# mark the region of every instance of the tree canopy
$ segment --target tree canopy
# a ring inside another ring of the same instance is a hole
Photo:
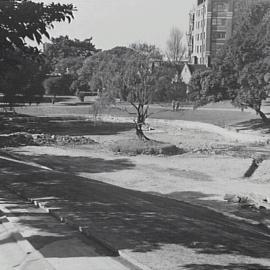
[[[86,59],[80,72],[78,81],[83,85],[87,84],[91,87],[92,91],[97,91],[101,92],[101,98],[111,99],[118,98],[131,104],[135,110],[137,115],[136,124],[136,132],[140,139],[147,139],[142,132],[142,127],[145,123],[145,121],[149,115],[149,106],[159,98],[167,101],[169,94],[176,98],[182,98],[181,93],[185,92],[184,84],[181,84],[180,80],[174,80],[176,75],[179,75],[179,72],[174,65],[166,65],[161,62],[158,66],[153,65],[153,59],[151,54],[143,52],[139,49],[121,47],[117,47],[110,50],[100,52]]]
[[[71,4],[56,4],[54,3],[47,5],[26,0],[0,0],[0,42],[1,52],[5,49],[12,49],[17,48],[25,50],[30,48],[35,51],[38,49],[25,43],[27,37],[28,38],[34,41],[38,44],[41,44],[43,35],[49,39],[48,29],[53,27],[53,23],[56,22],[66,21],[70,22],[73,17],[74,6]]]
[[[92,37],[84,40],[75,39],[71,39],[67,36],[62,36],[51,39],[51,43],[46,43],[44,47],[45,47],[44,53],[49,60],[53,72],[57,71],[63,74],[67,71],[65,70],[69,68],[69,72],[73,72],[79,69],[84,59],[92,55],[98,51],[95,46],[92,42]]]
[[[181,101],[186,100],[187,95],[186,94],[186,87],[185,83],[183,83],[180,77],[181,77],[182,65],[179,65],[173,64],[169,62],[163,62],[157,69],[156,67],[155,74],[156,80],[155,85],[156,91],[155,89],[155,94],[153,97],[153,101],[156,102],[172,102],[172,100],[177,100]]]
[[[1,0],[0,3],[0,91],[4,93],[9,99],[9,101],[17,94],[26,95],[26,88],[29,98],[32,91],[34,95],[34,77],[36,79],[40,77],[40,71],[43,69],[41,61],[43,59],[40,52],[36,46],[30,45],[27,43],[27,39],[34,41],[37,45],[41,43],[43,37],[49,38],[48,29],[52,28],[54,22],[71,21],[73,17],[74,6],[71,4],[55,4],[53,3],[48,5],[27,0]],[[12,78],[18,79],[18,72],[27,83],[21,82],[17,84]]]
[[[10,60],[8,64],[12,65],[12,61],[14,61],[14,67],[7,68],[0,76],[0,90],[5,96],[5,100],[10,103],[14,103],[19,100],[15,98],[17,94],[21,94],[20,102],[27,102],[31,103],[37,96],[41,97],[44,93],[42,82],[45,78],[46,70],[45,66],[41,62],[36,61],[29,57],[24,55],[21,51],[10,51],[8,56]]]
[[[85,60],[81,69],[78,73],[79,73],[78,84],[83,85],[88,85],[93,92],[104,91],[108,89],[118,97],[123,98],[121,99],[126,100],[126,90],[123,84],[123,73],[125,69],[126,63],[133,55],[138,54],[137,52],[129,48],[123,47],[115,47],[115,48],[97,53],[90,57]]]
[[[154,45],[145,43],[131,43],[129,47],[134,50],[144,55],[149,57],[150,59],[158,61],[162,61],[163,60],[163,56],[159,48]]]
[[[84,60],[99,51],[95,47],[95,46],[92,42],[92,38],[86,39],[85,40],[71,39],[67,36],[61,36],[57,38],[52,38],[52,43],[46,43],[44,53],[48,61],[49,69],[52,74],[72,78],[69,82],[70,84],[67,89],[69,89],[69,94],[84,90],[89,91],[84,83],[83,87],[79,81],[78,83],[78,71],[82,68]],[[67,80],[63,81],[67,82]]]

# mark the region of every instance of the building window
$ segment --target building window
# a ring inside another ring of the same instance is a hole
[[[215,12],[222,12],[226,11],[226,5],[223,3],[214,3],[213,10]]]
[[[225,39],[226,37],[226,32],[214,32],[214,38],[217,39]]]
[[[223,26],[227,25],[226,24],[226,19],[217,18],[213,18],[212,21],[212,25]]]

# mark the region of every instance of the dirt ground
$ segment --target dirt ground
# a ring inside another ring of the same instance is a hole
[[[90,138],[100,144],[94,145],[76,146],[76,152],[74,148],[66,147],[59,148],[51,147],[25,147],[17,149],[13,149],[12,152],[22,155],[26,155],[30,160],[35,161],[50,168],[58,170],[65,170],[69,165],[72,172],[85,177],[95,179],[126,188],[162,194],[170,194],[178,192],[186,192],[201,193],[200,198],[204,200],[214,199],[223,201],[225,194],[246,194],[253,193],[267,198],[270,197],[270,160],[265,160],[252,177],[247,179],[242,177],[250,165],[255,151],[245,151],[247,144],[237,142],[217,134],[199,130],[201,129],[175,128],[169,125],[165,126],[155,126],[154,130],[145,133],[152,139],[174,144],[179,147],[187,150],[186,154],[174,156],[127,156],[114,154],[109,149],[111,144],[115,141],[135,137],[134,130],[123,131],[117,134],[106,135],[89,135]],[[85,157],[89,157],[107,160],[113,160],[117,161],[120,157],[128,160],[134,165],[130,168],[115,171],[99,170],[95,173],[94,168],[98,167],[99,163],[88,164],[81,161]],[[268,146],[262,146],[266,150],[270,149]],[[66,159],[62,157],[70,157],[70,161]]]

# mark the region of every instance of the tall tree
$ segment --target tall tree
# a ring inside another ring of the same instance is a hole
[[[151,57],[141,53],[134,49],[122,47],[117,47],[110,50],[101,52],[94,55],[86,60],[81,70],[79,79],[83,82],[85,82],[92,86],[93,90],[95,86],[102,91],[101,96],[101,102],[103,98],[111,102],[116,98],[120,98],[130,103],[136,111],[137,116],[135,121],[136,133],[139,138],[143,140],[149,140],[144,134],[142,128],[149,114],[149,107],[153,100],[156,90],[156,71],[152,67]]]
[[[151,67],[151,62],[146,58],[139,55],[134,55],[134,57],[128,61],[125,68],[123,80],[125,88],[127,89],[127,101],[134,107],[137,114],[137,118],[135,122],[136,134],[140,140],[149,140],[144,134],[142,128],[145,122],[149,115],[149,107],[153,100],[155,93],[155,76],[154,71]]]
[[[98,51],[95,46],[92,42],[92,37],[84,40],[75,39],[71,39],[67,36],[61,36],[56,38],[52,38],[51,43],[46,43],[44,46],[44,53],[49,60],[51,65],[52,71],[57,71],[63,74],[67,71],[67,69],[71,72],[73,72],[81,66],[79,66],[84,60],[84,59],[92,55]]]
[[[32,40],[37,44],[41,44],[43,36],[49,38],[48,29],[52,28],[54,22],[68,21],[70,22],[73,17],[74,6],[71,4],[53,4],[46,5],[43,3],[38,3],[28,0],[1,0],[0,3],[0,91],[4,92],[10,98],[18,93],[23,94],[23,90],[19,88],[14,89],[12,83],[8,78],[12,77],[12,73],[15,74],[20,70],[20,64],[23,59],[27,57],[34,61],[40,61],[41,57],[39,50],[36,46],[31,46],[26,43],[26,39],[28,38]]]
[[[0,37],[1,51],[8,49],[12,49],[17,48],[28,51],[30,49],[33,51],[37,51],[37,47],[30,46],[25,43],[25,39],[28,38],[34,41],[38,44],[41,44],[43,35],[49,38],[48,29],[53,27],[53,23],[67,20],[70,22],[73,17],[74,6],[71,4],[55,4],[53,3],[48,5],[27,0],[1,0],[0,5]]]
[[[171,101],[172,97],[180,99],[184,98],[185,86],[178,80],[174,80],[176,75],[179,73],[175,65],[159,65],[153,68],[152,61],[152,55],[148,53],[144,53],[140,50],[122,47],[117,47],[110,50],[98,53],[90,57],[85,61],[80,73],[79,79],[83,82],[91,85],[92,90],[96,91],[97,89],[102,90],[101,97],[98,104],[104,105],[103,98],[106,104],[116,98],[129,102],[134,109],[136,113],[135,127],[137,136],[143,140],[149,140],[144,134],[142,128],[150,114],[149,110],[153,101],[163,101],[168,99]]]
[[[162,63],[159,67],[155,69],[155,85],[156,91],[154,96],[153,99],[155,102],[172,102],[172,100],[177,100],[179,101],[186,100],[187,95],[186,94],[186,84],[182,82],[181,78],[182,65],[176,65],[171,63],[165,62],[166,63]]]
[[[170,32],[169,37],[167,41],[167,44],[166,55],[168,59],[169,60],[173,62],[178,62],[182,60],[183,59],[186,52],[186,47],[183,43],[183,36],[184,36],[182,31],[176,27],[172,27],[171,31]]]
[[[78,81],[80,85],[88,85],[93,92],[102,91],[106,91],[106,89],[110,89],[111,93],[113,91],[122,99],[126,99],[125,87],[122,86],[123,81],[122,79],[124,70],[126,63],[134,54],[138,54],[139,53],[129,48],[123,47],[116,47],[112,49],[100,52],[88,58],[84,61],[83,66],[79,72],[78,71],[79,76]]]
[[[75,93],[82,90],[82,86],[78,81],[78,71],[82,68],[84,60],[99,51],[95,47],[95,46],[92,42],[92,38],[86,39],[82,41],[77,39],[71,39],[67,36],[60,36],[60,37],[52,39],[52,43],[46,43],[44,47],[45,48],[44,53],[48,61],[50,72],[59,75],[64,76],[68,76],[73,79],[68,81],[70,82],[69,88],[71,93]],[[84,91],[87,88],[83,87]]]
[[[24,55],[19,49],[15,51],[9,51],[9,64],[12,65],[13,62],[15,66],[11,66],[5,69],[1,74],[0,79],[0,90],[5,96],[5,101],[11,104],[13,104],[18,101],[17,94],[20,94],[21,97],[19,101],[22,102],[27,102],[32,103],[37,97],[42,98],[40,97],[44,94],[44,90],[41,82],[45,79],[46,69],[43,63],[36,61],[28,56]]]

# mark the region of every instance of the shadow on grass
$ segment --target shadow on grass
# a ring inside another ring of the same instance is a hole
[[[259,264],[239,264],[235,263],[237,264],[221,265],[202,264],[194,264],[184,265],[185,269],[190,270],[270,270],[270,267],[261,265]]]
[[[69,173],[59,173],[34,169],[30,167],[3,161],[1,165],[0,180],[11,189],[19,191],[27,198],[33,198],[49,207],[54,208],[56,214],[66,218],[70,222],[84,227],[97,237],[106,241],[119,250],[127,249],[136,252],[146,252],[162,248],[165,244],[175,244],[189,248],[200,254],[210,254],[221,255],[228,254],[236,256],[241,255],[253,258],[270,258],[270,241],[269,230],[231,218],[208,208],[146,193],[122,188],[101,182],[76,176]]]
[[[23,161],[26,157],[30,162],[35,162],[39,164],[50,168],[56,171],[60,172],[81,173],[79,172],[91,173],[95,173],[114,172],[122,170],[126,170],[134,168],[136,166],[130,160],[125,158],[117,159],[112,160],[108,159],[85,157],[58,156],[47,155],[31,156],[24,157],[23,155],[18,155]]]
[[[1,124],[3,127],[0,132],[1,133],[9,133],[16,132],[25,131],[33,133],[42,133],[58,135],[82,136],[87,135],[114,135],[124,131],[128,131],[134,128],[134,123],[122,123],[104,122],[100,122],[94,123],[93,121],[89,121],[84,118],[80,117],[36,117],[18,114],[9,114],[3,115],[3,113],[0,117]]]
[[[269,134],[270,132],[270,119],[267,121],[266,122],[261,119],[252,119],[252,120],[241,122],[235,124],[232,126],[236,128],[239,130],[252,130],[261,131],[266,134]]]

